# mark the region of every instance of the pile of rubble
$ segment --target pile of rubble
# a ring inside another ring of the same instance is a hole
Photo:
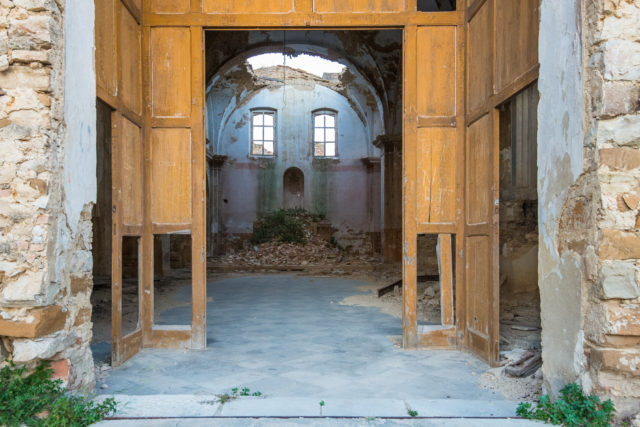
[[[332,237],[330,223],[320,220],[318,217],[303,211],[296,214],[296,218],[304,225],[305,243],[286,243],[278,241],[274,241],[258,244],[252,244],[249,240],[245,240],[241,249],[229,249],[226,254],[217,256],[210,259],[210,264],[217,267],[222,266],[247,267],[258,266],[262,267],[321,266],[343,266],[358,265],[379,261],[369,254],[344,249]]]

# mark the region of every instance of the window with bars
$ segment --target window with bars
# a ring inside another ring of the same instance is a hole
[[[337,157],[337,141],[336,116],[336,112],[324,110],[314,112],[313,117],[313,135],[314,157]]]
[[[255,156],[275,156],[275,128],[276,122],[275,111],[271,110],[252,110],[252,127],[251,150],[251,154]]]

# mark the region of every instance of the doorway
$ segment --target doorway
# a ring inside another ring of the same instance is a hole
[[[283,209],[303,209],[305,205],[304,202],[304,174],[298,167],[291,167],[285,171],[283,178],[283,189],[284,193],[283,198]]]

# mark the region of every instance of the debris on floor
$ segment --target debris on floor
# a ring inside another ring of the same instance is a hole
[[[510,400],[517,400],[534,401],[538,399],[542,393],[542,382],[541,359],[539,350],[530,350],[516,349],[514,350],[501,352],[501,366],[489,369],[481,375],[479,382],[480,386],[487,389],[493,389],[498,391],[506,398]]]
[[[379,308],[382,312],[397,318],[402,318],[402,291],[401,286],[394,286],[392,292],[385,293],[378,298],[379,288],[372,288],[369,293],[350,296],[344,299],[339,303],[342,305],[352,305]],[[419,324],[437,324],[441,322],[440,298],[440,289],[439,282],[436,281],[418,282],[418,297],[417,301],[418,321]]]
[[[500,316],[500,334],[501,338],[500,347],[503,350],[526,349],[540,349],[541,335],[540,307],[539,296],[537,293],[519,293],[517,294],[501,295],[500,304],[501,311]]]
[[[331,225],[317,216],[302,210],[277,211],[273,215],[284,212],[286,215],[281,224],[271,225],[276,230],[265,230],[264,223],[254,226],[253,243],[250,239],[244,241],[241,249],[229,248],[226,254],[211,258],[209,264],[212,268],[228,266],[236,267],[239,272],[244,267],[266,266],[271,267],[289,267],[296,266],[302,269],[307,266],[327,266],[338,267],[379,262],[378,256],[371,256],[370,251],[361,251],[343,248],[331,235]],[[302,235],[298,236],[300,230]]]

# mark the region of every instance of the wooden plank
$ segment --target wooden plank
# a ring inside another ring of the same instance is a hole
[[[467,313],[466,326],[471,342],[482,342],[480,347],[475,348],[481,357],[488,359],[489,354],[488,341],[489,334],[490,300],[490,282],[491,240],[489,236],[473,236],[466,239],[465,247],[466,261],[466,275],[469,279],[467,283],[466,299]]]
[[[285,13],[294,11],[294,0],[203,0],[203,9],[205,13]]]
[[[96,86],[112,96],[117,96],[117,90],[116,69],[117,65],[116,44],[116,34],[115,30],[116,26],[115,0],[98,0],[94,2],[95,4],[95,11],[96,15],[95,26],[95,36],[96,54],[95,58],[96,78]]]
[[[275,14],[257,13],[216,14],[192,13],[188,15],[180,14],[166,14],[148,13],[143,16],[144,24],[154,27],[172,27],[188,25],[207,27],[218,30],[232,30],[240,28],[263,29],[275,29],[279,28],[296,29],[335,29],[367,29],[402,28],[408,25],[435,26],[449,26],[456,25],[464,20],[463,12],[445,12],[431,13],[409,12],[386,12],[364,11],[352,13],[345,12],[337,13],[310,13],[300,12]]]
[[[121,99],[124,106],[139,116],[142,112],[142,95],[141,72],[141,29],[134,17],[122,3],[118,2],[118,66],[119,70],[118,81],[118,97]]]
[[[142,24],[142,0],[120,0],[123,6],[127,8],[130,13],[134,18],[138,24]]]
[[[110,106],[112,109],[117,110],[125,117],[130,121],[134,123],[139,126],[142,126],[143,120],[142,115],[134,113],[134,112],[126,107],[122,101],[122,100],[115,96],[106,92],[103,88],[97,86],[97,97]]]
[[[456,68],[457,64],[456,57],[456,27],[422,27],[418,28],[417,74],[418,78],[417,83],[418,98],[417,103],[417,112],[419,116],[434,117],[450,117],[456,115]]]
[[[456,116],[444,117],[432,117],[418,116],[418,128],[439,127],[457,127],[457,120]]]
[[[467,16],[466,18],[467,22],[474,18],[475,16],[482,6],[488,2],[488,0],[471,0],[471,3],[467,9]]]
[[[153,264],[154,252],[151,214],[151,182],[152,172],[151,157],[152,153],[151,140],[151,84],[150,80],[151,72],[151,31],[150,27],[144,27],[142,33],[142,45],[143,93],[144,108],[143,133],[145,160],[144,177],[144,186],[145,190],[142,247],[143,254],[142,261],[142,279],[141,286],[143,291],[141,301],[141,307],[143,338],[143,346],[149,345],[151,341],[154,311],[154,279]],[[146,1],[142,3],[146,11],[150,6],[150,2]]]
[[[147,2],[150,6],[150,10],[154,13],[162,14],[179,13],[186,13],[190,12],[191,5],[190,4],[190,0],[148,0]]]
[[[141,129],[136,125],[120,115],[119,123],[120,137],[119,161],[120,163],[120,186],[122,195],[121,210],[121,221],[122,226],[142,226],[143,222],[144,163],[143,154],[143,143],[141,133]]]
[[[456,330],[453,326],[448,328],[439,328],[418,333],[418,345],[421,347],[427,347],[431,349],[456,349]]]
[[[205,73],[204,62],[204,33],[202,27],[192,27],[191,29],[192,95],[191,129],[192,134],[191,155],[193,161],[191,185],[192,199],[192,321],[191,336],[191,348],[196,349],[206,349],[206,239],[207,235],[206,220],[206,150],[204,120],[205,103],[204,99],[205,89],[204,77]]]
[[[456,219],[456,159],[455,155],[456,137],[456,130],[452,128],[419,128],[418,132],[417,153],[416,159],[417,163],[416,202],[417,219],[418,223],[454,223]]]
[[[116,111],[111,113],[112,129],[112,157],[111,161],[112,179],[112,203],[115,209],[112,215],[112,259],[111,288],[112,308],[111,312],[112,320],[111,333],[112,337],[111,342],[112,366],[119,366],[122,362],[122,266],[122,237],[120,231],[120,225],[122,222],[122,208],[121,175],[120,171],[121,145],[120,141],[121,137],[120,125],[121,115]]]
[[[123,338],[122,343],[122,364],[139,352],[142,348],[142,330],[139,324],[137,329]]]
[[[190,233],[192,224],[189,221],[188,223],[168,224],[152,224],[152,230],[153,234],[161,234],[184,233]]]
[[[491,161],[492,171],[491,184],[490,188],[492,204],[492,212],[490,237],[491,259],[489,263],[490,272],[489,279],[489,350],[488,361],[493,366],[497,366],[500,359],[500,283],[499,250],[500,246],[499,235],[499,187],[500,173],[499,169],[500,159],[499,140],[500,142],[499,127],[499,111],[495,108],[491,114],[492,125],[491,146]]]
[[[191,326],[154,326],[151,334],[151,338],[149,342],[145,343],[145,347],[172,349],[182,349],[189,348],[191,344]]]
[[[313,0],[294,0],[294,10],[297,12],[306,12],[308,13],[312,11],[313,7]]]
[[[191,131],[187,129],[163,129],[151,129],[151,187],[149,195],[151,199],[151,221],[155,224],[171,223],[170,224],[190,222],[192,213],[192,191],[191,186],[192,174]]]
[[[314,0],[313,5],[315,12],[324,13],[356,12],[398,12],[405,11],[406,7],[405,0]]]
[[[418,28],[414,26],[407,26],[404,31],[403,55],[404,59],[403,102],[404,106],[403,125],[403,148],[402,152],[403,170],[403,251],[402,255],[403,285],[403,348],[414,348],[417,344],[417,255],[416,204],[416,180],[417,172],[416,167],[417,139],[417,65],[416,61]]]
[[[454,326],[454,308],[453,285],[453,264],[452,239],[450,234],[439,234],[440,254],[440,278],[441,300],[441,321],[442,325],[450,326]]]
[[[417,223],[417,234],[455,234],[457,229],[456,223]]]
[[[468,83],[467,102],[467,113],[470,113],[485,105],[492,94],[492,77],[491,73],[492,69],[491,18],[491,12],[490,2],[485,2],[473,19],[469,22],[467,35],[468,41],[468,56],[467,79]]]
[[[538,63],[538,37],[539,15],[539,0],[522,0],[518,1],[506,0],[495,0],[495,59],[495,93],[499,93],[511,83]]]
[[[151,83],[152,117],[189,117],[191,113],[191,45],[189,28],[177,27],[151,28]]]
[[[466,169],[467,173],[466,180],[467,197],[466,208],[466,220],[467,224],[487,224],[491,221],[492,207],[492,185],[493,169],[491,154],[491,121],[489,115],[485,115],[469,127],[467,132],[466,155]]]

